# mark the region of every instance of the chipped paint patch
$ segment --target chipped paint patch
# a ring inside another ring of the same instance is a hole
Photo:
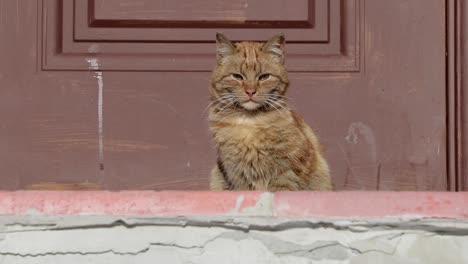
[[[86,59],[86,61],[89,65],[89,70],[98,70],[99,68],[99,63],[98,59],[94,58],[90,58]]]
[[[255,198],[257,199],[250,199],[253,197],[246,195],[242,193],[237,196],[234,208],[228,212],[228,215],[234,215],[269,216],[274,216],[274,210],[273,200],[274,193],[259,193]]]
[[[246,208],[241,209],[241,213],[244,214],[260,216],[273,216],[274,214],[274,194],[272,193],[261,193],[259,199],[254,206],[244,207]]]
[[[243,202],[244,202],[244,195],[239,195],[236,201],[235,208],[230,212],[233,213],[237,213],[239,212]]]

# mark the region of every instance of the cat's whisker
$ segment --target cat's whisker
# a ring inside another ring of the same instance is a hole
[[[265,101],[269,106],[270,106],[274,108],[277,112],[285,118],[288,117],[278,109],[273,103],[273,102],[268,99]]]
[[[206,112],[216,104],[216,107],[213,108],[216,108],[221,104],[224,102],[213,102],[211,103],[206,107],[203,110],[201,116],[205,116]]]
[[[228,108],[234,104],[236,103],[234,102],[232,102],[228,104],[220,110],[215,114],[214,119],[219,120],[219,121],[224,119],[223,114],[224,115],[225,114],[230,112],[232,110]],[[222,113],[223,115],[221,115]]]
[[[291,101],[295,101],[293,99],[287,96],[276,94],[272,94],[272,97],[283,100]]]
[[[284,101],[285,100],[289,101],[286,103],[287,102],[283,102],[290,107],[294,109],[298,108],[296,106],[296,101],[290,97],[282,95],[273,95],[276,97]]]
[[[291,97],[279,94],[275,94],[277,93],[273,94],[270,94],[272,97],[279,98],[287,100],[292,100],[293,102],[293,99]]]
[[[278,105],[284,108],[284,109],[289,111],[290,110],[289,108],[289,104],[283,100],[277,100],[275,101],[277,104]]]
[[[224,110],[230,106],[231,106],[237,102],[235,101],[228,103],[227,105],[222,108],[222,109],[215,114],[215,119],[217,118],[219,114],[223,112]]]
[[[280,103],[283,101],[278,100],[276,101],[272,101],[273,105],[274,103],[275,105],[280,107],[286,111],[288,112],[291,111]]]
[[[213,105],[223,101],[227,99],[229,99],[229,97],[225,96],[227,97],[220,97],[213,101],[209,103],[207,107],[206,106],[205,111],[211,106],[213,106]]]
[[[222,107],[222,105],[226,103],[222,101],[220,102],[219,102],[212,108],[215,109],[219,109],[221,105]]]
[[[267,100],[265,102],[268,106],[273,108],[280,113],[279,109],[277,108],[271,103]]]
[[[224,101],[224,100],[219,102],[212,108],[217,110],[221,109],[219,108],[233,103],[234,102],[235,104],[235,100],[228,100]],[[230,99],[234,99],[232,98],[227,98]]]
[[[204,115],[209,108],[216,104],[221,103],[222,103],[223,100],[228,100],[226,99],[232,98],[232,95],[228,93],[229,94],[223,94],[217,98],[213,101],[209,103],[207,107],[206,106],[202,112],[202,115]]]

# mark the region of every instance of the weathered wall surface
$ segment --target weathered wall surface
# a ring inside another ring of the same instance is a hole
[[[90,263],[111,264],[128,263],[150,264],[159,263],[217,263],[298,263],[412,263],[416,264],[445,263],[468,263],[468,222],[451,220],[407,218],[399,218],[372,220],[282,219],[258,217],[210,217],[170,218],[99,216],[31,216],[1,217],[0,263],[30,264],[53,263],[81,264]]]

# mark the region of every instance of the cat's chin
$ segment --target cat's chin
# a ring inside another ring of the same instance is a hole
[[[253,101],[248,101],[241,104],[241,106],[245,109],[251,111],[255,110],[261,107],[261,104],[258,103]]]

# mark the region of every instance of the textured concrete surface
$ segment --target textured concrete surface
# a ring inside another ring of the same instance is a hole
[[[30,264],[53,263],[81,264],[92,263],[108,264],[131,263],[169,263],[173,264],[184,263],[257,263],[411,263],[418,264],[445,263],[468,263],[468,222],[460,220],[419,218],[415,217],[348,220],[332,219],[297,219],[254,217],[206,216],[202,217],[167,217],[163,218],[103,216],[60,216],[25,215],[0,217],[1,238],[0,243],[0,263]]]

